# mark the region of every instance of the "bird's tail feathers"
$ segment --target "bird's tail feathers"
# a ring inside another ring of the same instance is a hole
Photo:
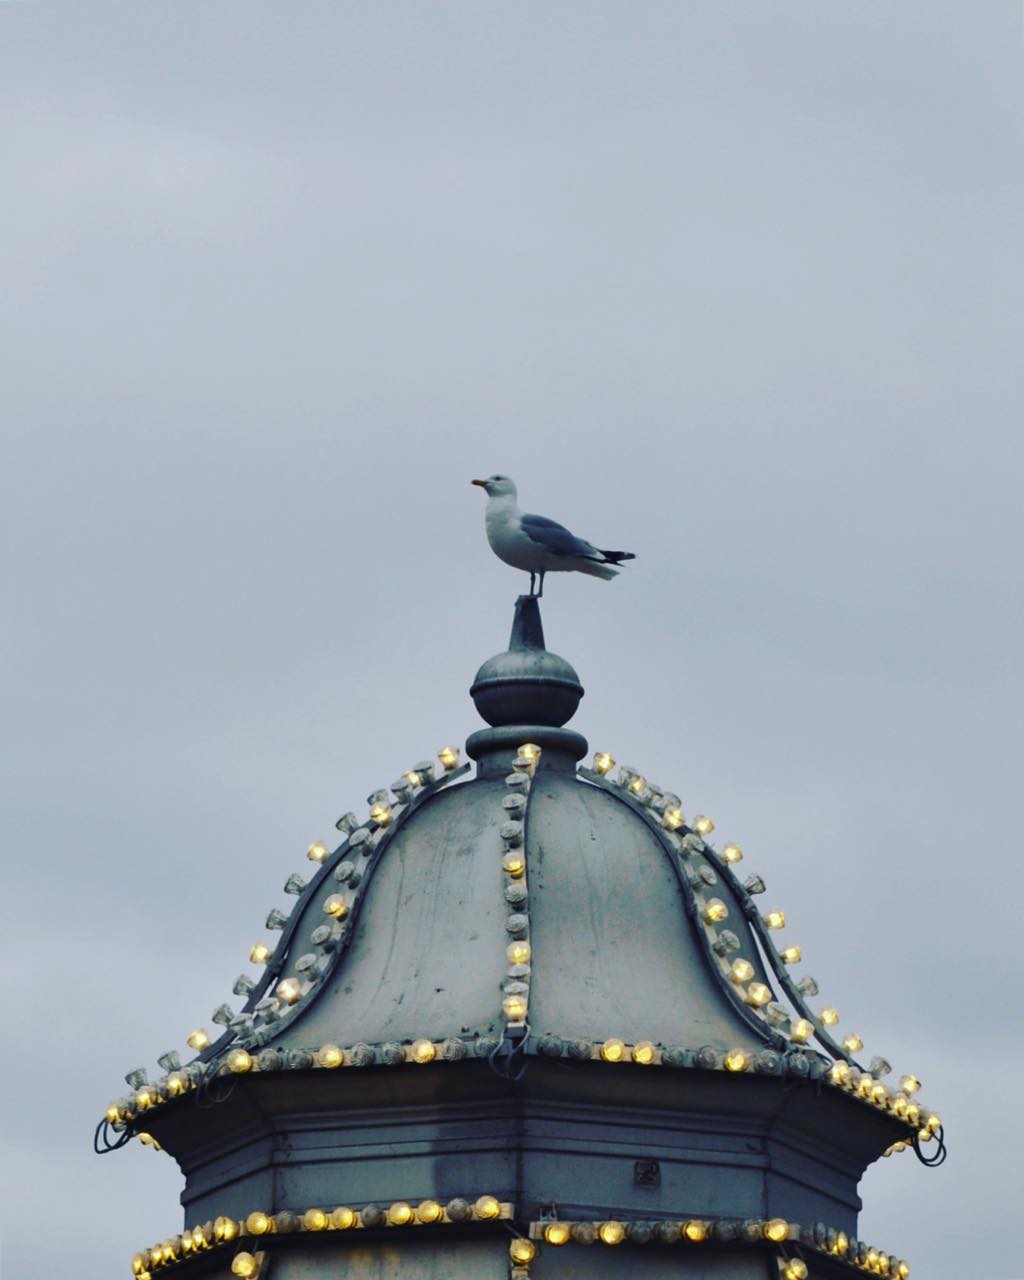
[[[605,558],[605,562],[613,564],[618,564],[624,561],[631,560],[636,558],[635,553],[632,553],[624,551],[600,550],[600,554]]]
[[[603,562],[587,559],[580,559],[575,566],[577,571],[604,579],[609,580],[618,575],[618,570]]]

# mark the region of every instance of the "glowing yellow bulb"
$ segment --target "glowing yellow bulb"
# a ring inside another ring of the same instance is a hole
[[[428,1199],[423,1201],[417,1206],[416,1213],[416,1217],[419,1222],[428,1225],[438,1222],[443,1217],[443,1207],[436,1201]]]
[[[625,1046],[623,1040],[616,1038],[609,1038],[602,1043],[600,1047],[600,1056],[604,1061],[614,1063],[622,1061],[625,1055]]]
[[[786,920],[784,912],[779,909],[775,909],[768,912],[763,918],[764,924],[771,929],[780,929],[785,927]]]
[[[601,1223],[598,1229],[599,1238],[604,1244],[613,1246],[621,1243],[625,1236],[625,1229],[621,1222],[614,1220],[609,1220]]]
[[[325,1044],[318,1051],[316,1057],[317,1064],[322,1068],[335,1069],[341,1066],[344,1061],[344,1052],[339,1046],[332,1044]]]
[[[932,1112],[927,1116],[926,1123],[926,1128],[933,1133],[937,1132],[942,1126],[941,1118],[937,1113]]]
[[[755,972],[754,967],[749,961],[743,958],[737,958],[732,963],[730,967],[730,975],[736,982],[746,982],[753,978]]]
[[[704,910],[704,918],[707,923],[720,923],[724,921],[728,918],[728,908],[722,900],[717,898],[712,898],[706,904]]]
[[[524,965],[530,962],[532,952],[530,943],[524,940],[518,940],[509,944],[506,950],[506,956],[509,963],[513,965]]]
[[[414,770],[407,770],[402,775],[410,787],[417,788],[421,785],[422,781],[420,773]]]
[[[765,1238],[775,1243],[780,1243],[788,1238],[789,1230],[789,1224],[785,1219],[779,1218],[774,1218],[765,1222],[763,1226],[763,1233]]]
[[[663,822],[665,826],[671,830],[676,830],[685,824],[685,816],[681,808],[677,806],[673,806],[665,809],[663,816]]]
[[[136,1107],[140,1110],[145,1110],[150,1108],[153,1104],[154,1098],[150,1088],[144,1087],[135,1092],[134,1099]]]
[[[647,788],[647,783],[645,778],[641,775],[637,775],[628,782],[628,789],[636,795],[641,795]]]
[[[391,1204],[388,1210],[388,1220],[391,1225],[401,1226],[409,1223],[413,1218],[414,1214],[411,1205],[406,1202],[396,1202]]]
[[[785,1265],[783,1273],[783,1280],[807,1280],[809,1273],[806,1264],[802,1259],[795,1258],[788,1261]]]
[[[849,1240],[845,1232],[838,1231],[835,1244],[835,1251],[839,1256],[843,1256],[848,1252],[849,1246]]]
[[[801,1018],[791,1024],[790,1035],[793,1040],[799,1043],[806,1043],[808,1039],[812,1036],[814,1029],[813,1024],[806,1019]]]
[[[504,871],[513,879],[519,879],[524,875],[526,868],[525,859],[521,851],[510,851],[504,855],[501,865]]]
[[[196,1051],[200,1051],[206,1048],[210,1042],[207,1032],[204,1029],[200,1028],[193,1031],[187,1038],[186,1043]]]
[[[117,1105],[112,1103],[106,1108],[105,1116],[108,1124],[114,1124],[120,1120],[120,1111]]]
[[[349,909],[348,905],[344,897],[339,894],[332,894],[323,903],[323,912],[338,920],[342,920],[347,916]]]
[[[702,838],[711,834],[715,830],[715,825],[711,818],[705,815],[699,815],[694,819],[693,828]]]
[[[789,965],[795,964],[801,961],[802,955],[800,946],[793,944],[783,949],[780,954],[783,962]]]
[[[766,984],[758,982],[752,982],[748,988],[746,996],[748,1003],[755,1007],[762,1007],[771,1002],[772,997],[772,993],[770,989]]]
[[[215,1239],[221,1242],[233,1240],[238,1234],[238,1223],[232,1218],[224,1216],[219,1216],[214,1222],[214,1233]]]
[[[900,1280],[906,1280],[910,1275],[910,1267],[906,1262],[901,1260],[897,1265],[896,1273]]]
[[[837,1011],[834,1007],[827,1007],[819,1014],[821,1023],[826,1026],[835,1026],[839,1021],[839,1015]]]
[[[700,1242],[705,1240],[707,1235],[707,1224],[701,1220],[689,1220],[682,1225],[681,1234],[687,1240],[693,1242]]]
[[[322,1209],[316,1208],[311,1208],[306,1211],[303,1216],[302,1221],[304,1229],[308,1231],[321,1231],[327,1229],[329,1222],[329,1217]]]
[[[900,1088],[902,1092],[909,1096],[917,1092],[921,1087],[921,1082],[915,1075],[904,1075],[900,1081]]]
[[[906,1109],[906,1119],[911,1125],[916,1126],[920,1120],[921,1110],[919,1104],[911,1102]]]
[[[872,1103],[878,1106],[885,1106],[889,1100],[889,1095],[888,1090],[884,1084],[880,1082],[876,1082],[871,1089],[870,1096]]]
[[[508,995],[502,1001],[503,1012],[509,1022],[517,1023],[525,1021],[528,1008],[526,999],[524,995],[516,993]]]
[[[500,1213],[500,1202],[492,1195],[483,1195],[476,1200],[474,1208],[475,1215],[482,1220],[491,1220],[497,1218]]]
[[[745,1070],[749,1063],[748,1055],[743,1051],[739,1049],[733,1049],[726,1054],[724,1060],[724,1065],[727,1070],[733,1072],[741,1072]]]
[[[545,1241],[549,1244],[557,1247],[565,1244],[571,1239],[571,1228],[568,1223],[560,1222],[551,1222],[545,1227],[544,1234]]]
[[[227,1061],[230,1071],[237,1073],[244,1073],[250,1071],[253,1065],[253,1060],[250,1054],[244,1048],[236,1048],[231,1051],[228,1056]]]
[[[299,1000],[301,993],[301,988],[299,982],[293,978],[287,978],[282,980],[277,984],[276,991],[276,996],[287,1004],[292,1004]]]
[[[392,811],[390,806],[384,803],[376,803],[370,809],[369,813],[370,819],[380,827],[385,827],[392,821]]]
[[[655,1049],[653,1044],[648,1041],[639,1041],[633,1047],[631,1053],[632,1060],[641,1065],[648,1065],[654,1062],[655,1058]]]
[[[721,856],[726,863],[732,865],[742,860],[743,856],[742,849],[733,842],[724,846],[722,850]]]
[[[445,746],[440,749],[437,754],[438,759],[445,770],[450,772],[458,766],[460,758],[460,748],[453,746]]]
[[[147,1259],[142,1253],[138,1253],[133,1256],[131,1263],[131,1268],[133,1275],[138,1276],[143,1275],[147,1268]]]
[[[833,1084],[840,1085],[845,1085],[850,1078],[850,1070],[849,1066],[846,1062],[840,1061],[834,1063],[831,1067],[829,1073],[830,1079]]]
[[[166,1084],[167,1093],[171,1096],[179,1096],[187,1091],[188,1085],[187,1077],[182,1072],[173,1072],[167,1077]]]
[[[607,753],[599,752],[594,755],[594,770],[601,775],[605,775],[614,767],[616,762],[612,756]]]
[[[527,1264],[533,1260],[536,1255],[536,1248],[531,1240],[521,1237],[515,1237],[510,1241],[509,1248],[510,1259],[517,1264]]]
[[[319,842],[315,842],[308,847],[307,852],[307,858],[316,863],[322,863],[326,857],[328,851],[325,845]]]
[[[242,1250],[234,1256],[231,1262],[231,1273],[246,1280],[257,1275],[259,1264],[253,1254]]]
[[[272,1230],[273,1223],[271,1218],[265,1213],[261,1211],[254,1211],[249,1214],[245,1221],[246,1230],[248,1234],[257,1235],[262,1235],[267,1233]]]
[[[860,1051],[863,1047],[863,1042],[861,1037],[855,1033],[851,1033],[844,1038],[842,1042],[844,1048],[847,1052],[852,1054]]]
[[[270,949],[266,944],[258,943],[251,948],[249,955],[250,962],[258,964],[266,964],[272,954]]]
[[[432,1062],[436,1056],[436,1049],[434,1044],[428,1039],[421,1038],[414,1041],[410,1047],[410,1055],[413,1061],[419,1064],[426,1064]]]
[[[519,756],[524,757],[535,764],[541,756],[542,751],[541,747],[533,743],[525,743],[520,746],[518,752]]]
[[[332,1211],[330,1217],[332,1228],[339,1230],[344,1230],[352,1228],[355,1225],[357,1218],[356,1212],[351,1208],[346,1206],[339,1206]]]

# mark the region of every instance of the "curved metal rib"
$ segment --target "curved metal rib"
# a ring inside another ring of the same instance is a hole
[[[577,771],[579,777],[610,794],[640,817],[655,836],[668,858],[682,891],[687,914],[700,943],[709,968],[721,991],[745,1023],[763,1040],[776,1049],[784,1051],[792,1046],[784,1036],[757,1017],[723,976],[705,933],[698,923],[698,908],[695,894],[681,866],[676,851],[667,840],[663,829],[643,806],[622,790],[609,784],[603,775],[581,766]]]

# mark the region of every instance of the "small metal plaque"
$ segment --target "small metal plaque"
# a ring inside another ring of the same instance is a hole
[[[660,1165],[657,1160],[647,1159],[641,1159],[634,1162],[634,1185],[639,1187],[656,1188],[660,1186]]]

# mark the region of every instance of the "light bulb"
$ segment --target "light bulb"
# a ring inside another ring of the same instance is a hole
[[[428,1199],[421,1202],[416,1208],[416,1217],[419,1222],[429,1225],[438,1222],[443,1215],[442,1206],[435,1200]]]
[[[262,1235],[267,1233],[272,1230],[273,1223],[271,1218],[265,1213],[261,1211],[254,1211],[249,1214],[245,1220],[246,1232],[252,1235]]]
[[[616,762],[612,756],[607,753],[599,752],[594,755],[594,770],[601,775],[605,775],[614,767]]]
[[[461,752],[459,748],[454,746],[445,746],[440,749],[437,754],[439,761],[447,773],[453,770],[459,765]]]
[[[436,1049],[432,1041],[422,1038],[414,1041],[410,1047],[410,1055],[413,1061],[419,1064],[426,1064],[432,1062],[436,1056]]]
[[[233,1073],[244,1073],[250,1071],[253,1065],[253,1060],[250,1054],[244,1048],[235,1048],[229,1054],[227,1060],[229,1068]]]
[[[509,963],[513,965],[524,965],[530,962],[532,951],[530,943],[524,940],[518,940],[509,944],[506,950],[506,956]]]
[[[299,982],[294,978],[285,978],[278,983],[276,989],[276,996],[287,1004],[292,1004],[299,1000],[301,993],[301,988]]]
[[[926,1121],[926,1127],[930,1132],[935,1133],[942,1127],[941,1117],[936,1113],[932,1112],[928,1114]]]
[[[219,1216],[214,1222],[214,1232],[215,1238],[219,1241],[229,1241],[235,1238],[238,1234],[238,1223],[232,1218],[224,1216]]]
[[[536,744],[528,742],[520,746],[518,750],[518,754],[535,763],[541,757],[542,751],[541,747]]]
[[[704,910],[704,918],[707,923],[718,923],[722,922],[728,918],[728,909],[723,901],[717,898],[712,898],[706,904]]]
[[[349,1229],[355,1225],[357,1218],[355,1211],[351,1208],[346,1206],[339,1206],[332,1211],[330,1216],[331,1224],[334,1229],[341,1230]]]
[[[476,1200],[474,1207],[475,1216],[483,1220],[492,1220],[498,1217],[500,1213],[500,1202],[492,1195],[483,1195]]]
[[[779,1218],[774,1218],[765,1222],[763,1226],[763,1233],[766,1239],[774,1243],[780,1243],[788,1238],[789,1230],[789,1224],[785,1219]]]
[[[839,1061],[832,1064],[829,1072],[829,1076],[832,1083],[838,1085],[844,1085],[850,1078],[850,1069],[848,1064],[843,1061]]]
[[[769,929],[780,929],[785,927],[785,915],[783,911],[779,909],[774,909],[763,915],[763,922]]]
[[[250,962],[258,964],[266,964],[272,953],[269,947],[262,943],[256,943],[251,949],[249,955]]]
[[[329,1217],[322,1209],[316,1208],[310,1208],[303,1215],[302,1221],[304,1229],[308,1231],[321,1231],[326,1229],[329,1224]]]
[[[382,828],[387,826],[392,821],[392,811],[390,806],[383,802],[379,802],[370,807],[369,816],[372,821]]]
[[[625,1054],[625,1046],[623,1040],[616,1038],[609,1038],[603,1042],[600,1048],[600,1056],[604,1061],[614,1063],[622,1061]]]
[[[519,879],[524,875],[526,868],[525,859],[521,851],[510,851],[504,855],[501,865],[504,871],[513,879]]]
[[[694,820],[693,829],[703,838],[711,834],[714,830],[714,823],[711,818],[705,815],[698,815]]]
[[[807,1280],[808,1274],[808,1270],[806,1264],[802,1259],[795,1258],[788,1261],[785,1265],[783,1273],[783,1280]]]
[[[682,1225],[681,1234],[687,1240],[693,1242],[700,1242],[705,1240],[707,1235],[707,1224],[702,1220],[688,1220]]]
[[[772,993],[770,989],[766,984],[759,982],[752,982],[747,989],[746,998],[748,1003],[755,1007],[762,1007],[771,1002],[772,997]]]
[[[321,1067],[327,1069],[336,1069],[344,1063],[344,1052],[338,1045],[328,1043],[322,1046],[318,1051],[316,1057],[317,1064]]]
[[[878,1106],[885,1106],[889,1100],[889,1095],[888,1090],[885,1085],[880,1082],[876,1082],[871,1089],[870,1096],[872,1103]]]
[[[506,996],[502,1002],[503,1012],[509,1022],[518,1023],[525,1021],[528,1009],[527,1000],[523,994],[514,993]]]
[[[512,1262],[519,1264],[527,1264],[533,1260],[536,1255],[536,1248],[531,1240],[521,1237],[514,1237],[509,1244],[509,1254]]]
[[[200,1028],[193,1031],[187,1038],[187,1044],[195,1050],[200,1051],[206,1048],[210,1042],[207,1032],[204,1029]]]
[[[571,1239],[571,1228],[568,1223],[560,1222],[551,1222],[544,1228],[544,1238],[547,1243],[557,1247],[565,1244]],[[612,767],[614,760],[608,767]]]
[[[639,1041],[633,1047],[631,1051],[631,1056],[633,1061],[641,1065],[648,1065],[654,1062],[655,1056],[655,1049],[653,1044],[648,1041]]]
[[[851,1054],[859,1052],[863,1047],[863,1042],[861,1037],[855,1033],[851,1033],[844,1038],[842,1042],[844,1049]]]
[[[647,788],[647,783],[645,778],[641,775],[635,775],[628,783],[628,789],[635,795],[640,796]]]
[[[749,1063],[748,1055],[742,1050],[737,1048],[729,1051],[724,1058],[724,1065],[726,1069],[731,1072],[741,1072],[745,1070]]]
[[[413,1211],[411,1205],[406,1202],[395,1202],[389,1206],[388,1213],[388,1220],[391,1225],[401,1226],[409,1223],[413,1217]]]
[[[799,945],[794,944],[788,946],[781,951],[780,955],[784,963],[788,965],[799,963],[802,957],[801,949]]]
[[[751,962],[743,958],[737,958],[732,963],[730,967],[730,975],[736,982],[746,982],[753,978],[755,972],[754,967]]]
[[[902,1092],[909,1096],[915,1094],[921,1087],[921,1082],[915,1075],[904,1075],[900,1081],[900,1088]]]
[[[349,909],[348,905],[344,897],[339,894],[332,894],[323,902],[323,912],[338,920],[342,920],[348,915]]]
[[[742,860],[743,856],[742,849],[733,842],[724,846],[722,850],[721,856],[726,863],[732,865]]]
[[[609,1220],[601,1223],[598,1229],[599,1238],[604,1244],[613,1246],[621,1243],[625,1235],[625,1230],[623,1224],[616,1220]]]
[[[839,1015],[837,1010],[833,1007],[825,1007],[820,1014],[820,1020],[823,1025],[828,1026],[835,1026],[839,1021]]]
[[[676,830],[685,824],[685,816],[681,808],[673,806],[665,809],[663,815],[663,822],[666,827],[671,830]]]
[[[323,862],[327,855],[327,848],[323,843],[315,842],[308,847],[306,856],[311,861],[319,864]]]
[[[246,1280],[257,1275],[259,1265],[253,1254],[242,1250],[234,1256],[231,1262],[231,1271],[234,1276],[240,1277]]]

